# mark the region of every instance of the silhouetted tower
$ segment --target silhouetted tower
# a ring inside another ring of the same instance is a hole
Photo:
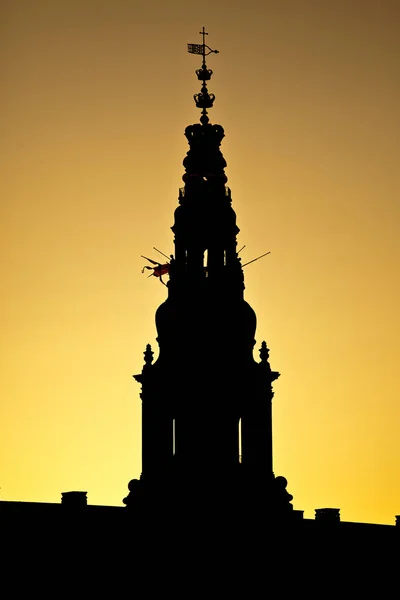
[[[150,345],[146,348],[144,369],[135,379],[142,384],[142,474],[140,482],[131,482],[127,504],[134,504],[135,492],[139,490],[147,496],[163,503],[168,499],[183,497],[190,502],[210,499],[210,503],[237,499],[290,508],[291,496],[285,491],[286,480],[274,477],[272,461],[272,428],[271,419],[272,383],[280,374],[270,369],[267,344],[262,342],[259,363],[253,357],[256,315],[244,298],[244,279],[236,238],[239,231],[225,172],[226,162],[220,150],[224,128],[209,122],[208,111],[216,98],[208,91],[207,84],[213,74],[206,64],[206,56],[215,51],[205,44],[206,32],[202,29],[203,44],[188,44],[188,52],[202,55],[202,67],[195,72],[202,85],[201,91],[193,96],[197,107],[201,109],[200,123],[189,125],[184,132],[190,146],[183,163],[185,170],[173,227],[175,250],[169,267],[168,296],[156,312],[159,354],[155,363]]]

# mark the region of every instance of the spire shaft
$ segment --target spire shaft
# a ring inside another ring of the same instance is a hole
[[[207,68],[206,61],[206,56],[212,53],[218,53],[218,50],[214,50],[205,44],[205,37],[208,33],[203,25],[202,31],[198,33],[202,36],[202,44],[188,44],[188,52],[194,54],[202,54],[202,68],[195,71],[199,81],[202,81],[202,85],[200,93],[194,95],[195,103],[197,107],[202,109],[202,115],[200,120],[203,125],[206,125],[209,121],[207,114],[207,108],[211,108],[215,99],[215,95],[208,92],[207,83],[211,78],[213,71]]]
[[[206,49],[205,40],[205,36],[209,34],[205,30],[205,28],[204,25],[201,32],[199,32],[203,39],[203,45],[202,43],[203,49],[203,61],[202,68],[205,69],[206,69],[206,63],[205,56],[206,58],[205,47]]]

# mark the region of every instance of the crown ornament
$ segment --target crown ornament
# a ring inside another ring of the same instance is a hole
[[[200,93],[194,94],[194,98],[195,102],[197,108],[208,109],[206,108],[211,108],[215,99],[215,95],[208,92],[207,87],[203,85]]]
[[[212,69],[207,69],[204,65],[201,69],[197,69],[195,72],[199,81],[208,81],[210,80],[213,73]]]

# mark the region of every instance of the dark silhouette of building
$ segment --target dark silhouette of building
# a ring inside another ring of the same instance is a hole
[[[226,162],[220,149],[224,134],[223,126],[209,123],[208,110],[213,106],[214,96],[206,88],[213,72],[206,66],[206,47],[203,33],[203,45],[189,45],[189,50],[202,54],[202,65],[196,72],[202,90],[194,96],[195,104],[201,111],[200,122],[186,127],[185,134],[190,146],[183,163],[185,170],[173,227],[175,252],[169,263],[168,297],[156,312],[159,354],[154,364],[151,346],[146,347],[143,373],[134,377],[142,385],[142,475],[140,481],[132,481],[126,503],[130,507],[141,499],[147,506],[153,502],[181,510],[199,503],[204,510],[215,509],[216,504],[256,502],[277,515],[287,517],[292,508],[284,477],[274,477],[272,462],[272,425],[271,420],[272,382],[280,375],[270,368],[268,347],[262,342],[259,363],[253,357],[256,315],[244,298],[244,277],[236,239],[239,231],[225,172]]]
[[[317,508],[315,519],[303,519],[303,511],[294,509],[285,477],[274,475],[272,444],[272,384],[280,375],[270,367],[267,343],[262,341],[258,360],[254,358],[256,315],[244,298],[244,273],[237,247],[238,228],[225,172],[226,162],[220,150],[224,128],[210,123],[208,113],[215,99],[207,88],[213,72],[206,66],[206,56],[215,51],[205,44],[205,32],[203,27],[203,44],[189,44],[188,51],[202,56],[202,63],[196,74],[202,88],[193,97],[200,112],[200,122],[187,127],[185,131],[189,149],[183,163],[185,169],[173,226],[175,251],[166,264],[157,264],[153,274],[161,278],[168,273],[167,298],[156,311],[158,358],[154,361],[151,345],[145,347],[143,372],[133,377],[141,386],[142,412],[142,475],[129,483],[124,507],[87,506],[86,492],[64,492],[61,504],[0,502],[0,520],[3,530],[9,525],[11,538],[22,531],[24,549],[46,535],[47,549],[73,547],[73,555],[82,552],[110,565],[117,547],[124,561],[140,554],[141,564],[148,568],[177,562],[182,567],[189,555],[200,561],[204,549],[209,560],[217,560],[220,576],[228,563],[228,589],[233,590],[236,581],[234,570],[252,569],[264,592],[272,591],[271,580],[266,584],[262,577],[268,566],[268,578],[276,569],[289,577],[300,570],[305,578],[294,581],[297,592],[324,577],[318,597],[330,597],[333,582],[343,582],[350,573],[356,586],[363,582],[369,569],[387,582],[391,561],[399,567],[400,516],[392,526],[341,522],[339,508]],[[290,581],[279,582],[283,595]],[[200,578],[210,572],[206,565]]]

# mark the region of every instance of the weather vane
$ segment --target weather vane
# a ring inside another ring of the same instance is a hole
[[[194,54],[202,55],[203,59],[201,69],[197,69],[196,73],[198,80],[203,82],[202,88],[200,93],[194,94],[195,106],[202,109],[202,115],[200,119],[201,123],[204,125],[208,124],[209,119],[207,115],[207,108],[211,108],[215,99],[215,95],[208,92],[207,83],[211,78],[213,71],[206,66],[206,59],[205,57],[212,53],[219,53],[219,51],[211,49],[208,45],[205,44],[205,36],[208,35],[204,27],[200,33],[203,39],[203,44],[188,44],[188,52]]]
[[[219,51],[211,49],[208,45],[205,44],[205,36],[209,34],[205,30],[204,25],[200,34],[203,38],[203,44],[188,44],[188,53],[199,54],[203,56],[203,65],[205,68],[205,57],[212,53],[219,53]],[[208,52],[205,52],[207,48]]]

